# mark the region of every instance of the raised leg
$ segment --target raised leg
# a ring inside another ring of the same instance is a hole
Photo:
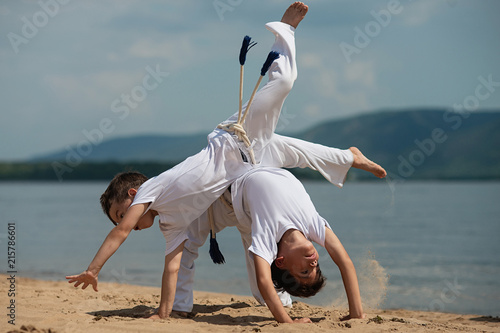
[[[250,140],[254,143],[253,148],[256,156],[257,162],[260,162],[260,150],[267,145],[275,130],[283,104],[290,91],[297,76],[295,56],[295,28],[304,17],[307,12],[308,7],[301,3],[296,2],[286,10],[281,22],[273,22],[266,24],[266,28],[275,34],[276,40],[272,47],[272,50],[280,53],[280,57],[272,63],[268,73],[270,79],[256,94],[251,107],[243,125]],[[237,113],[230,118],[225,122],[236,122],[237,118]],[[247,103],[243,107],[243,112],[246,112]],[[245,145],[241,145],[242,150],[246,151]]]

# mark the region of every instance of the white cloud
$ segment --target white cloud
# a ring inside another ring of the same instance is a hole
[[[1,5],[0,8],[0,15],[5,16],[7,16],[11,14],[11,13],[10,9],[6,6],[5,5]]]
[[[305,53],[301,55],[300,54],[299,60],[300,64],[299,68],[316,68],[320,65],[321,65],[322,60],[319,54],[311,53]]]
[[[308,73],[305,75],[312,75],[315,79],[311,81],[315,87],[315,91],[316,91],[323,97],[328,97],[337,91],[337,87],[335,77],[335,72],[326,70],[326,60],[322,54],[318,53],[306,53],[300,56],[300,63],[298,66],[301,70],[304,69],[303,73]]]
[[[43,80],[48,86],[53,93],[53,97],[60,105],[87,112],[107,110],[110,106],[114,99],[119,98],[122,93],[127,93],[135,85],[140,84],[145,73],[118,71],[120,72],[104,71],[98,73],[90,74],[79,77],[67,75],[58,75],[50,74],[45,76]]]
[[[352,84],[357,84],[365,87],[366,88],[373,88],[375,81],[375,75],[372,62],[362,62],[360,61],[358,62],[355,61],[345,67],[344,73],[344,77],[346,81]]]
[[[128,51],[129,55],[133,57],[144,58],[148,59],[151,58],[160,58],[167,62],[169,68],[183,68],[191,64],[196,54],[195,49],[190,38],[178,37],[173,38],[169,38],[169,40],[157,41],[150,39],[142,39],[138,40],[132,44]]]
[[[408,26],[419,26],[424,24],[433,16],[438,12],[441,5],[441,1],[431,0],[420,0],[405,5],[403,15],[404,24]]]
[[[322,53],[306,53],[301,56],[299,65],[302,73],[312,78],[307,80],[312,83],[312,91],[319,95],[320,99],[329,101],[338,105],[340,110],[345,111],[367,109],[369,106],[369,96],[374,90],[376,79],[373,63],[369,62],[357,62],[355,61],[348,65],[343,65],[339,69],[332,68],[331,63],[328,58],[328,52]],[[305,111],[312,116],[319,114],[319,109],[312,106],[308,106]]]
[[[319,105],[315,104],[310,104],[305,106],[304,112],[307,116],[312,117],[316,117],[320,116],[321,112],[320,113],[321,108]]]

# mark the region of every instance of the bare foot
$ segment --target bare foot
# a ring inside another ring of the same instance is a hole
[[[305,16],[308,10],[308,6],[301,2],[296,2],[291,5],[288,8],[285,12],[281,20],[281,22],[288,24],[295,28],[297,28],[298,25],[302,20]]]
[[[358,148],[352,147],[348,149],[354,154],[354,159],[352,167],[356,168],[370,172],[379,178],[384,178],[387,174],[384,168],[365,157]]]

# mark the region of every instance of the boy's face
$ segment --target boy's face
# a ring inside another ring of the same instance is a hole
[[[123,219],[129,207],[130,207],[137,192],[138,191],[134,189],[130,189],[128,192],[128,197],[123,201],[119,203],[114,201],[111,205],[109,213],[113,221],[118,225]],[[144,216],[142,216],[135,226],[133,230],[140,230],[149,228],[153,225],[155,214],[154,216],[153,211],[149,210]]]
[[[319,255],[313,244],[304,237],[304,241],[292,247],[290,247],[281,252],[281,258],[279,255],[276,261],[278,268],[289,270],[290,274],[302,283],[306,284],[310,284],[316,281],[316,278],[318,266]]]
[[[124,201],[120,202],[113,201],[110,208],[109,213],[110,216],[115,223],[118,224],[121,222],[125,214],[132,203],[133,199],[134,198],[129,196]]]

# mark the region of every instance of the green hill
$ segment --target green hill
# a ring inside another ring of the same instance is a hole
[[[392,178],[409,179],[500,179],[500,112],[474,112],[470,114],[454,113],[444,109],[415,109],[403,111],[387,111],[375,112],[344,119],[325,122],[302,132],[288,134],[291,136],[333,147],[344,148],[356,146],[368,157],[385,167]],[[146,135],[108,140],[92,147],[91,153],[84,157],[79,154],[76,147],[37,157],[23,163],[0,163],[0,179],[57,179],[56,174],[62,170],[66,179],[108,179],[115,173],[124,169],[136,169],[154,175],[202,149],[206,144],[206,132],[205,134],[186,136],[162,136]],[[320,178],[317,173],[304,170],[293,170],[298,176]],[[354,170],[350,173],[350,178],[374,178],[365,172]]]
[[[328,122],[296,135],[300,138],[330,146],[342,147],[357,146],[365,155],[381,164],[395,177],[410,178],[437,178],[441,179],[476,178],[500,178],[500,112],[479,112],[468,115],[463,115],[443,110],[414,110],[405,112],[383,112],[364,115],[358,117]]]

